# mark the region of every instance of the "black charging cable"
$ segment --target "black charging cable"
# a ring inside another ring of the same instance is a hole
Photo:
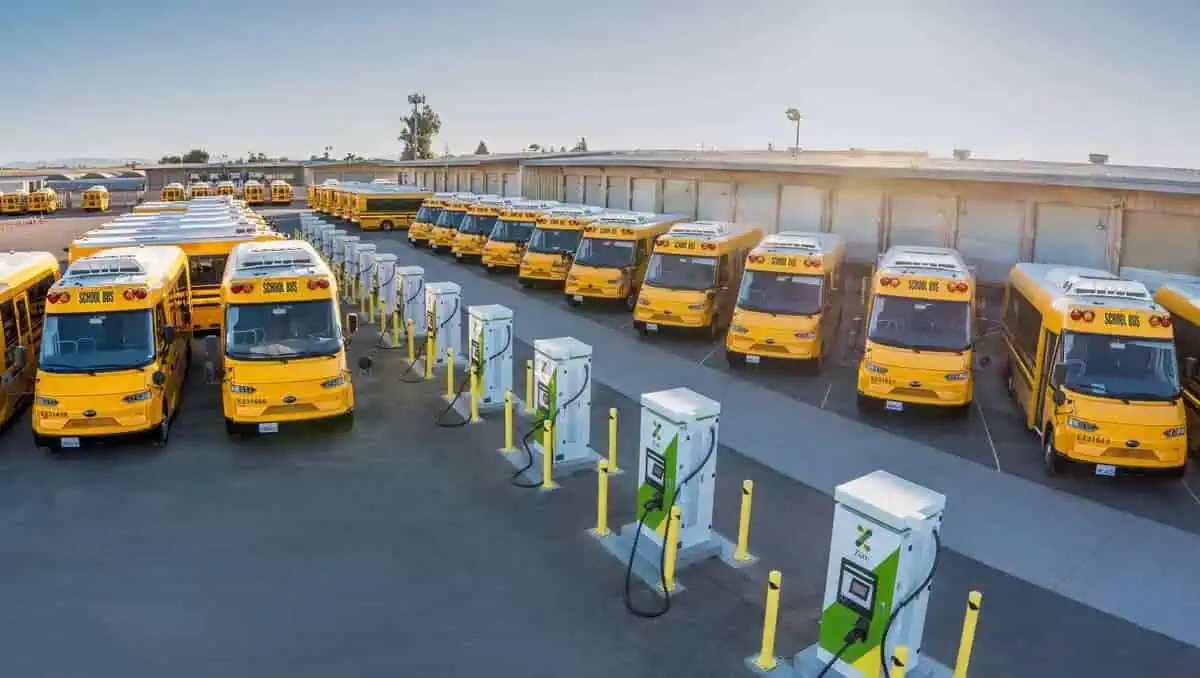
[[[842,646],[824,666],[815,678],[823,678],[832,668],[854,644],[865,641],[868,636],[869,621],[864,617],[859,617],[855,625],[846,635]]]
[[[447,415],[469,384],[472,369],[477,369],[477,378],[482,378],[484,368],[492,361],[502,356],[511,345],[512,335],[512,328],[510,324],[506,328],[506,343],[499,351],[485,359],[482,364],[474,365],[472,360],[468,367],[468,373],[462,380],[453,399],[448,403],[446,408],[439,413],[435,420],[440,427],[449,428],[463,427],[471,421],[470,416],[461,417],[460,421],[449,423],[444,422],[443,418]]]
[[[624,583],[624,601],[627,610],[636,616],[646,619],[658,618],[669,612],[672,602],[671,593],[667,585],[665,569],[667,546],[666,540],[670,535],[669,523],[672,511],[683,488],[704,469],[717,448],[717,431],[714,427],[710,431],[711,440],[708,451],[702,461],[683,478],[672,491],[670,502],[662,507],[662,493],[658,492],[643,505],[643,513],[638,522],[626,568]],[[634,605],[632,594],[632,578],[637,549],[644,525],[651,511],[661,508],[664,513],[663,519],[669,522],[664,533],[663,546],[659,555],[660,586],[663,597],[663,605],[655,610],[645,610]]]
[[[887,638],[890,630],[899,614],[923,592],[929,587],[939,565],[941,548],[940,535],[938,530],[934,528],[933,533],[935,551],[932,564],[927,575],[920,585],[913,590],[900,604],[893,609],[883,629],[880,644],[880,664],[883,678],[890,678],[889,656],[887,649]]]
[[[420,358],[432,359],[432,357],[425,356],[426,349],[430,343],[430,337],[426,336],[426,341],[422,343],[421,347],[415,352],[414,359],[399,377],[399,380],[405,383],[420,383],[424,381],[424,378],[412,379],[405,378],[412,371]],[[436,344],[436,338],[441,334],[441,330],[458,314],[459,308],[459,299],[456,297],[454,311],[441,323],[435,327],[426,329],[432,336],[432,340]],[[451,364],[447,369],[453,369]]]
[[[552,434],[556,431],[558,413],[565,410],[571,405],[582,397],[587,390],[590,382],[590,364],[585,364],[583,383],[579,391],[561,405],[556,407],[552,415],[548,411],[547,416],[535,420],[533,424],[522,436],[522,447],[526,456],[526,464],[510,476],[510,483],[517,487],[524,489],[533,489],[541,487],[542,483],[538,482],[531,483],[521,480],[522,475],[532,468],[536,462],[529,444],[530,439],[543,427],[546,420],[552,416]],[[553,453],[551,441],[543,441],[543,454]]]

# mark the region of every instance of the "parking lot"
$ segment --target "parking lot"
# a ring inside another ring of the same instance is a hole
[[[666,617],[649,623],[624,611],[621,567],[584,533],[594,520],[595,477],[583,474],[548,495],[511,486],[509,465],[494,451],[504,438],[499,420],[452,429],[437,426],[445,382],[407,383],[398,351],[373,351],[368,327],[352,343],[353,354],[374,353],[376,365],[356,380],[356,428],[345,436],[310,428],[237,444],[225,439],[216,390],[193,368],[171,444],[163,451],[112,448],[52,459],[33,450],[26,414],[0,437],[0,534],[6,547],[0,563],[0,592],[9,603],[0,614],[0,675],[111,676],[172,675],[389,675],[423,672],[536,676],[742,676],[741,659],[757,648],[766,571],[776,567],[785,573],[779,652],[796,652],[815,640],[832,506],[827,497],[726,448],[720,452],[715,528],[734,534],[740,481],[755,480],[756,504],[751,546],[762,560],[744,571],[709,562],[679,574],[687,589]],[[977,588],[986,594],[972,676],[1190,675],[1200,651],[1040,589],[946,550],[932,600],[924,650],[947,664],[953,659],[966,593]],[[1000,386],[981,378],[981,409],[964,421],[890,418],[870,422],[977,462],[1043,482],[1036,446],[1017,425]],[[1182,485],[1072,478],[1054,482],[1067,490],[1194,531],[1200,510]],[[736,375],[854,419],[852,366],[833,366],[818,378],[775,369],[751,369]],[[608,408],[619,409],[622,466],[636,462],[638,404],[599,383],[593,386],[593,446],[603,450]],[[104,220],[61,217],[43,223],[3,228],[1,246],[59,252],[73,235]],[[709,369],[727,371],[722,355],[704,341],[652,338]],[[614,477],[611,523],[619,526],[632,518],[635,473]],[[433,255],[409,251],[402,234],[368,234],[408,262],[436,266]],[[627,313],[583,309],[597,323],[628,329]],[[516,365],[532,356],[528,343],[516,343]],[[642,606],[656,600],[645,590],[636,591]]]

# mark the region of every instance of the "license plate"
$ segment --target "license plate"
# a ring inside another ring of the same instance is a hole
[[[645,328],[649,331],[658,331],[659,329],[659,325],[655,323],[647,323]]]
[[[76,437],[65,437],[60,440],[60,444],[62,448],[80,448],[80,438]]]
[[[581,295],[573,295],[573,300],[577,302],[582,302],[583,300],[583,296]]]
[[[886,410],[891,411],[902,411],[904,408],[904,403],[897,401],[893,401],[889,400],[885,402],[885,406]]]
[[[258,433],[277,433],[279,429],[279,423],[259,423],[258,426]]]
[[[454,255],[456,258],[461,259],[463,256],[464,255],[460,252],[456,252]]]
[[[1116,474],[1116,469],[1115,465],[1099,464],[1095,468],[1095,475],[1100,476],[1114,477]]]
[[[753,355],[746,355],[746,362],[749,364],[759,364],[761,361],[761,356]]]

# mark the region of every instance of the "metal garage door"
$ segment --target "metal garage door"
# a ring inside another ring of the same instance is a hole
[[[663,212],[669,214],[681,214],[686,215],[690,218],[695,218],[696,210],[696,182],[677,180],[665,180],[664,187]]]
[[[1123,244],[1121,256],[1121,268],[1130,267],[1193,275],[1200,275],[1200,218],[1188,216],[1137,211],[1126,211],[1123,218]]]
[[[847,257],[856,261],[874,263],[879,251],[879,229],[883,194],[879,191],[856,189],[838,189],[832,216],[832,231],[841,234],[846,239]]]
[[[825,197],[825,190],[814,187],[806,186],[784,185],[781,192],[779,219],[779,230],[819,232],[823,230],[822,221]]]
[[[732,187],[729,183],[719,182],[700,182],[699,187],[697,209],[697,216],[698,220],[727,221],[732,221]]]
[[[659,181],[655,179],[634,178],[633,183],[633,190],[631,204],[631,208],[636,211],[647,212],[654,212],[658,211],[658,203]]]
[[[521,194],[521,187],[519,173],[504,173],[502,178],[503,184],[503,195],[507,197],[519,197]]]
[[[734,220],[740,223],[751,224],[760,228],[765,234],[776,231],[779,189],[778,183],[738,183],[735,201]]]
[[[583,204],[584,200],[584,177],[568,175],[565,178],[565,202],[576,204]]]
[[[948,221],[942,197],[928,195],[910,195],[899,194],[890,196],[890,224],[888,245],[911,245],[945,247],[949,239]]]
[[[497,173],[489,173],[486,177],[486,192],[489,194],[498,195],[502,195],[503,187],[501,181],[501,175]]]
[[[1020,260],[1022,226],[1024,218],[1025,204],[1020,202],[976,199],[963,199],[960,205],[958,219],[958,236],[955,246],[970,266],[975,266],[977,275],[982,282],[997,284],[1005,281],[1012,266]]]
[[[1044,204],[1038,205],[1034,249],[1034,261],[1040,263],[1062,264],[1089,267],[1108,270],[1107,254],[1109,210],[1096,208],[1067,205]]]
[[[470,191],[476,194],[480,194],[484,193],[485,185],[485,176],[481,173],[472,172],[470,175]]]
[[[629,185],[630,181],[628,177],[618,176],[607,178],[608,183],[607,204],[609,208],[626,210],[629,209]]]
[[[602,183],[603,177],[599,176],[586,176],[584,183],[584,203],[590,205],[602,207],[605,205]]]

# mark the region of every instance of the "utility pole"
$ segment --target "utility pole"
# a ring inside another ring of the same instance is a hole
[[[410,144],[412,152],[412,160],[418,159],[418,120],[419,106],[424,104],[426,100],[424,96],[420,94],[415,93],[408,96],[408,102],[412,105],[411,130]]]
[[[800,129],[800,124],[804,117],[797,108],[789,108],[785,113],[788,120],[795,123],[795,144],[793,148],[793,157],[799,153]]]

